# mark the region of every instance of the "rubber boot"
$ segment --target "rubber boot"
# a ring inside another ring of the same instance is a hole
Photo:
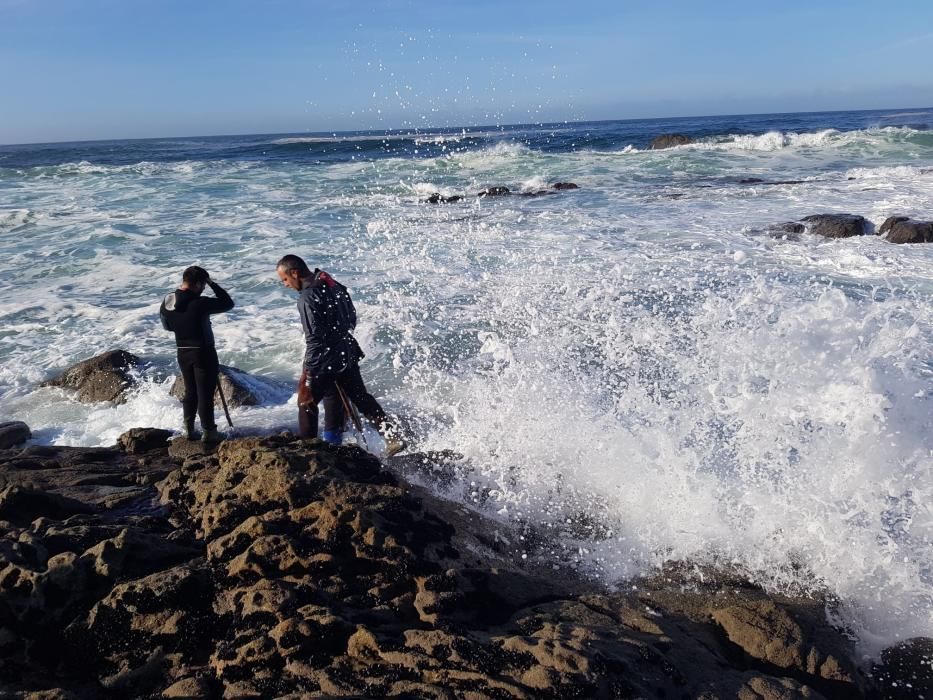
[[[321,436],[324,441],[334,445],[341,445],[343,440],[343,431],[339,429],[335,429],[333,430],[322,430]]]
[[[194,421],[193,419],[190,421],[185,421],[184,430],[185,438],[188,440],[197,440],[200,438],[200,434],[196,430],[194,426]]]
[[[207,443],[217,443],[223,440],[223,435],[214,427],[212,428],[206,428],[201,439],[202,442]]]

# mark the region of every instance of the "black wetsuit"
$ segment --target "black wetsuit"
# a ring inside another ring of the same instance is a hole
[[[234,307],[234,302],[227,292],[215,283],[210,282],[216,298],[200,296],[189,290],[178,290],[166,296],[160,309],[160,315],[164,327],[175,333],[178,361],[185,385],[185,394],[182,400],[185,424],[190,428],[197,412],[204,430],[215,429],[213,400],[218,380],[219,363],[209,316],[213,314],[226,312]]]
[[[358,362],[365,356],[352,334],[357,320],[347,290],[325,272],[316,270],[312,282],[301,290],[297,304],[305,336],[306,346],[303,364],[314,401],[309,405],[299,407],[299,434],[303,437],[315,437],[318,431],[318,413],[317,402],[323,402],[325,410],[324,431],[342,431],[345,419],[344,410],[336,388],[337,382],[363,415],[379,427],[386,421],[386,414],[374,397],[368,393],[361,377]]]

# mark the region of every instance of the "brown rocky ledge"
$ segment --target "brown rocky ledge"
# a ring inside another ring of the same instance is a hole
[[[890,653],[871,678],[855,666],[848,638],[827,624],[824,600],[770,595],[740,578],[681,564],[612,594],[547,561],[520,560],[503,525],[425,492],[356,448],[336,448],[286,435],[225,441],[215,450],[171,450],[187,456],[182,464],[172,460],[164,432],[137,430],[121,438],[120,447],[102,449],[37,447],[0,451],[0,698],[249,697],[566,698],[808,698],[899,697],[907,678],[913,694],[929,683],[929,639]]]

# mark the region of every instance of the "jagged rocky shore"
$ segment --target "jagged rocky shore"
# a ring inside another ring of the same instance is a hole
[[[913,640],[889,650],[873,669],[857,665],[851,640],[827,623],[826,599],[770,595],[736,575],[680,564],[612,593],[544,559],[518,557],[510,527],[433,495],[405,478],[430,455],[416,455],[387,467],[357,448],[332,446],[287,434],[230,440],[213,449],[171,437],[167,430],[134,429],[111,448],[15,447],[0,451],[0,698],[186,697],[191,698],[297,697],[519,698],[798,698],[919,697],[931,687],[930,640]]]

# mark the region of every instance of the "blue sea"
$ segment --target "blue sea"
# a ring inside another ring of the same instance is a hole
[[[933,633],[933,244],[894,245],[875,235],[835,240],[769,231],[769,226],[825,211],[864,215],[876,228],[891,214],[933,220],[933,108],[478,127],[414,131],[261,135],[0,146],[0,420],[25,420],[42,444],[106,445],[131,426],[180,427],[180,407],[168,394],[175,370],[172,342],[157,321],[158,304],[189,264],[200,264],[231,292],[238,306],[213,323],[221,361],[266,379],[263,405],[233,411],[238,430],[295,429],[294,390],[303,344],[293,295],[278,282],[273,265],[285,253],[297,253],[349,285],[359,309],[364,378],[384,405],[414,426],[420,451],[450,450],[463,456],[448,495],[501,521],[524,522],[552,536],[546,552],[514,542],[515,555],[569,561],[612,587],[675,559],[734,566],[771,590],[826,590],[839,601],[832,616],[859,639],[867,656],[902,638]],[[111,348],[124,348],[149,360],[141,386],[121,405],[80,405],[66,392],[37,385],[70,364]],[[661,151],[647,150],[651,138],[662,133],[684,133],[695,143]],[[510,197],[476,197],[491,185],[509,187]],[[424,202],[433,193],[464,198],[444,205]],[[552,191],[556,182],[575,182],[579,190]]]

